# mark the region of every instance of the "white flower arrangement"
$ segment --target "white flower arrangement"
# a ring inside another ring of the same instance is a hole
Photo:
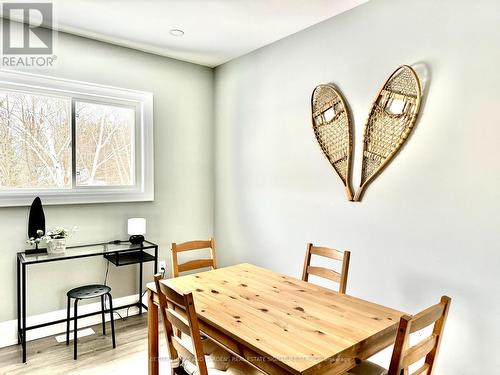
[[[67,238],[72,236],[74,232],[76,232],[78,228],[75,226],[70,230],[60,226],[57,226],[53,229],[44,234],[42,230],[37,230],[37,235],[40,237],[36,238],[32,237],[27,240],[26,243],[33,246],[40,243],[41,241],[45,241],[49,243],[56,239],[62,239]]]
[[[27,240],[26,239],[26,243],[32,246],[38,245],[43,239],[43,234],[44,234],[43,230],[38,229],[37,232],[38,238],[32,237]]]

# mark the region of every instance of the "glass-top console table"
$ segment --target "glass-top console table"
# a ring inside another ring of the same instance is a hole
[[[154,274],[158,269],[158,245],[148,241],[144,241],[143,245],[135,245],[128,242],[115,242],[91,244],[71,246],[67,247],[66,252],[61,254],[31,253],[25,251],[17,253],[17,306],[18,328],[18,344],[22,345],[22,361],[27,362],[26,347],[26,332],[31,330],[65,322],[67,319],[61,319],[31,326],[26,326],[26,317],[27,303],[26,299],[27,291],[26,274],[28,266],[41,263],[70,260],[74,259],[101,256],[117,266],[122,266],[134,264],[139,264],[139,282],[138,301],[134,303],[122,306],[115,307],[114,310],[131,307],[138,307],[140,315],[142,312],[142,308],[148,309],[142,302],[143,281],[143,263],[148,262],[154,262]],[[101,310],[94,312],[79,316],[81,318],[101,314]],[[69,319],[74,321],[74,316]]]

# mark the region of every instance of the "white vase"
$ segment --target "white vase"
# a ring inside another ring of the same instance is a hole
[[[66,249],[66,240],[67,239],[64,238],[60,239],[52,239],[51,241],[47,242],[47,250],[48,254],[60,254],[65,253]]]

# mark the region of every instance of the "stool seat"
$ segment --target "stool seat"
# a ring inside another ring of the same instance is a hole
[[[80,299],[86,299],[99,297],[108,293],[111,292],[111,288],[105,285],[96,284],[92,285],[87,285],[71,289],[71,290],[66,293],[69,298]]]

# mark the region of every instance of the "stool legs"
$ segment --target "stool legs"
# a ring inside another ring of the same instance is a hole
[[[70,323],[70,297],[68,297],[67,300],[67,317],[66,334],[66,345],[69,345],[69,341]]]
[[[78,299],[75,299],[74,306],[74,360],[78,359],[77,358],[77,317],[78,317],[77,313]]]
[[[105,320],[105,297],[103,294],[101,297],[101,301],[102,319],[102,329],[103,335],[106,335]]]
[[[114,325],[114,314],[112,301],[112,297],[110,293],[105,293],[107,294],[101,296],[101,305],[102,325],[103,335],[106,335],[105,320],[105,301],[106,295],[109,299],[110,311],[111,324],[112,336],[113,349],[116,348],[115,332]],[[73,331],[74,339],[74,347],[73,352],[74,360],[78,359],[77,358],[77,341],[78,323],[77,325],[78,317],[78,306],[79,298],[75,298],[74,307],[74,315],[73,319],[74,323],[74,333]],[[70,327],[70,323],[71,297],[68,296],[67,303],[66,335],[66,345],[69,345]]]
[[[115,334],[114,323],[114,316],[113,310],[112,297],[110,293],[107,293],[108,299],[109,297],[110,309],[110,316],[111,322],[112,338],[113,348],[116,348]]]

